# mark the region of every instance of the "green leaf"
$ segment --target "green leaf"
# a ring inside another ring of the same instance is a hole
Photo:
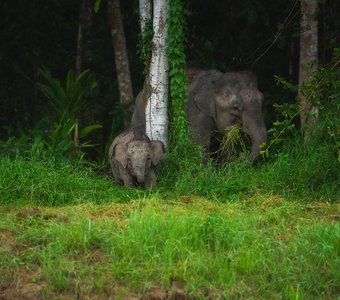
[[[80,130],[79,137],[82,138],[87,136],[88,134],[96,129],[102,128],[102,125],[98,124],[93,124],[91,125],[90,125]]]
[[[73,70],[69,70],[67,74],[66,83],[66,94],[69,95],[72,91],[72,89],[74,85],[74,74]]]
[[[282,122],[280,121],[276,121],[272,123],[274,124],[272,125],[277,126],[282,125]]]
[[[48,83],[49,84],[37,83],[38,87],[51,102],[60,117],[62,113],[65,108],[66,104],[66,100],[67,100],[65,91],[64,90],[61,86],[60,81],[52,76],[50,70],[44,67],[40,69],[40,73],[41,73]]]
[[[94,4],[94,12],[97,13],[98,13],[98,12],[100,8],[101,0],[96,0]]]

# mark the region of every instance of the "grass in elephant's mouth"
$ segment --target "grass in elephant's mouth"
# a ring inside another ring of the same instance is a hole
[[[218,152],[217,150],[217,155],[226,157],[228,159],[236,158],[238,154],[241,150],[243,154],[247,156],[249,154],[243,137],[244,135],[242,128],[240,124],[235,124],[227,129],[225,133],[220,142],[220,146]]]
[[[246,298],[267,299],[280,298],[309,299],[314,298],[335,299],[340,290],[340,247],[339,204],[289,202],[276,195],[270,194],[266,196],[257,193],[238,202],[226,203],[213,202],[203,198],[188,196],[166,201],[154,197],[123,203],[102,205],[86,204],[57,207],[0,208],[0,299],[18,299],[25,296],[29,299],[49,298],[53,297],[89,299],[150,298],[157,296],[161,299],[175,297],[223,299],[228,298]]]

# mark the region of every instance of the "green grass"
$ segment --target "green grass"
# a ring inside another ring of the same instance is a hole
[[[251,195],[260,191],[263,195],[274,193],[279,194],[287,199],[302,201],[324,201],[333,202],[339,200],[340,165],[334,149],[330,143],[315,141],[304,143],[297,139],[286,145],[284,149],[277,153],[273,153],[269,161],[262,161],[254,167],[248,161],[239,159],[217,169],[210,161],[207,165],[201,165],[202,153],[194,147],[188,147],[184,152],[174,152],[169,154],[165,163],[158,171],[158,187],[152,191],[146,191],[142,189],[133,190],[119,187],[115,185],[112,176],[98,176],[91,169],[72,162],[61,162],[50,155],[39,146],[34,146],[30,152],[11,157],[4,155],[0,157],[0,188],[2,192],[0,199],[0,205],[61,205],[91,202],[98,203],[124,202],[133,199],[158,195],[166,199],[171,199],[183,196],[199,196],[222,202],[240,200],[245,195]]]
[[[253,194],[259,190],[263,194],[270,194],[274,192],[283,196],[287,199],[302,201],[326,201],[333,202],[340,199],[340,163],[337,159],[336,148],[328,141],[312,140],[308,143],[304,143],[299,137],[287,142],[281,151],[272,151],[270,158],[265,161],[260,161],[256,166],[252,166],[247,160],[241,159],[236,160],[223,167],[217,168],[212,164],[204,166],[199,163],[202,159],[202,155],[198,152],[190,149],[183,153],[173,153],[169,155],[165,166],[160,174],[160,191],[164,197],[178,197],[182,195],[196,195],[219,201],[240,200],[246,194]]]
[[[71,164],[58,163],[52,160],[48,160],[31,158],[27,159],[19,155],[14,160],[4,156],[0,158],[0,189],[2,192],[0,199],[0,204],[5,205],[50,205],[54,206],[87,202],[102,203],[106,203],[114,201],[127,201],[132,198],[143,197],[147,192],[141,189],[135,190],[123,189],[115,185],[111,177],[107,177],[98,176],[91,170],[87,168],[76,167]]]
[[[91,169],[73,162],[60,162],[38,148],[12,157],[4,155],[0,158],[0,298],[11,299],[76,299],[134,299],[169,299],[173,298],[210,299],[336,299],[340,292],[340,247],[339,166],[330,145],[310,143],[286,147],[269,161],[262,161],[255,167],[240,159],[218,170],[211,164],[204,166],[198,163],[202,158],[200,152],[189,149],[182,155],[172,153],[158,173],[159,183],[155,190],[129,189],[116,186],[112,178],[95,174]]]
[[[287,299],[335,299],[340,291],[340,245],[339,206],[328,204],[302,204],[284,200],[274,195],[268,198],[259,195],[238,202],[226,203],[215,203],[204,199],[184,197],[171,202],[155,198],[135,201],[128,203],[105,205],[88,204],[55,208],[14,208],[0,209],[0,233],[3,241],[0,248],[0,280],[3,286],[13,281],[34,285],[37,294],[47,298],[79,295],[83,298],[116,296],[123,295],[151,295],[152,287],[162,291],[170,291],[177,287],[177,292],[203,299],[247,298],[264,299],[282,298]],[[16,292],[18,296],[24,289],[19,287]]]

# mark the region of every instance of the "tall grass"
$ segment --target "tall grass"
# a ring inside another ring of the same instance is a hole
[[[4,155],[0,157],[0,189],[2,193],[0,200],[0,204],[18,204],[61,205],[88,202],[101,203],[114,202],[146,197],[150,195],[159,195],[167,199],[173,199],[183,196],[199,196],[222,202],[242,199],[259,191],[264,194],[277,193],[287,198],[304,201],[309,200],[339,201],[339,184],[340,180],[339,163],[336,158],[336,152],[330,143],[320,143],[320,140],[312,140],[306,144],[301,138],[297,137],[287,142],[283,149],[273,154],[269,160],[259,162],[255,167],[243,159],[235,160],[224,166],[216,167],[212,160],[202,165],[203,155],[201,149],[192,145],[183,151],[174,151],[169,154],[165,163],[157,172],[159,185],[153,190],[137,189],[133,190],[117,186],[111,176],[107,177],[97,175],[88,167],[72,162],[65,163],[57,160],[47,152],[41,148],[33,146],[32,150],[23,154],[17,153],[14,159]]]
[[[336,154],[331,144],[323,144],[316,140],[305,143],[296,144],[290,143],[280,152],[276,156],[272,162],[263,166],[261,173],[263,177],[266,188],[276,191],[285,196],[297,199],[322,199],[326,201],[334,201],[339,200],[340,164],[336,158]]]
[[[201,196],[220,201],[236,200],[258,191],[265,193],[278,193],[290,199],[303,200],[312,200],[322,199],[326,201],[335,201],[339,199],[340,166],[334,146],[328,140],[321,144],[319,139],[315,139],[305,142],[302,137],[298,136],[287,140],[283,148],[272,153],[269,159],[260,161],[257,165],[253,166],[246,160],[240,158],[217,168],[211,161],[204,165],[200,163],[203,158],[202,152],[194,147],[184,153],[178,152],[170,153],[165,166],[160,174],[160,189],[170,196],[189,195]]]
[[[38,148],[33,147],[31,152],[23,154],[18,153],[14,159],[4,155],[0,157],[0,188],[1,192],[0,205],[61,205],[90,202],[99,203],[126,201],[132,198],[137,198],[144,197],[147,192],[141,189],[137,190],[132,190],[119,187],[116,185],[111,177],[97,176],[90,168],[68,162],[61,162],[56,160],[47,152],[38,147]]]

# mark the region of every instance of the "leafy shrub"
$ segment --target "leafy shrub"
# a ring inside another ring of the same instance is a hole
[[[340,48],[334,49],[334,56],[333,61],[326,65],[320,65],[315,73],[311,77],[309,83],[302,86],[302,93],[305,95],[306,101],[318,107],[319,111],[318,119],[315,126],[309,129],[309,133],[316,135],[318,139],[322,140],[329,137],[328,141],[332,144],[337,154],[339,162],[340,160],[340,122],[338,117],[340,113],[340,104],[338,100],[340,97],[340,70],[338,66],[340,62]],[[279,112],[282,118],[274,122],[272,127],[268,131],[268,144],[264,145],[261,153],[265,156],[269,157],[269,150],[281,149],[275,146],[282,143],[285,138],[289,135],[303,134],[307,128],[296,129],[295,122],[301,112],[298,100],[296,103],[274,104],[275,109]],[[297,86],[276,75],[275,78],[277,83],[284,88],[293,92],[297,92]]]
[[[46,142],[47,146],[51,152],[59,155],[63,155],[71,152],[75,150],[75,146],[78,148],[89,147],[94,146],[87,142],[77,145],[78,139],[85,137],[94,130],[103,127],[98,124],[92,124],[80,129],[78,119],[84,105],[84,98],[93,92],[97,86],[97,84],[93,75],[88,69],[84,71],[76,77],[71,69],[67,75],[67,76],[64,88],[58,79],[53,77],[50,71],[46,68],[42,68],[41,73],[47,82],[47,84],[42,83],[38,83],[38,86],[49,100],[53,111],[55,115],[55,121],[50,130],[50,133]]]

